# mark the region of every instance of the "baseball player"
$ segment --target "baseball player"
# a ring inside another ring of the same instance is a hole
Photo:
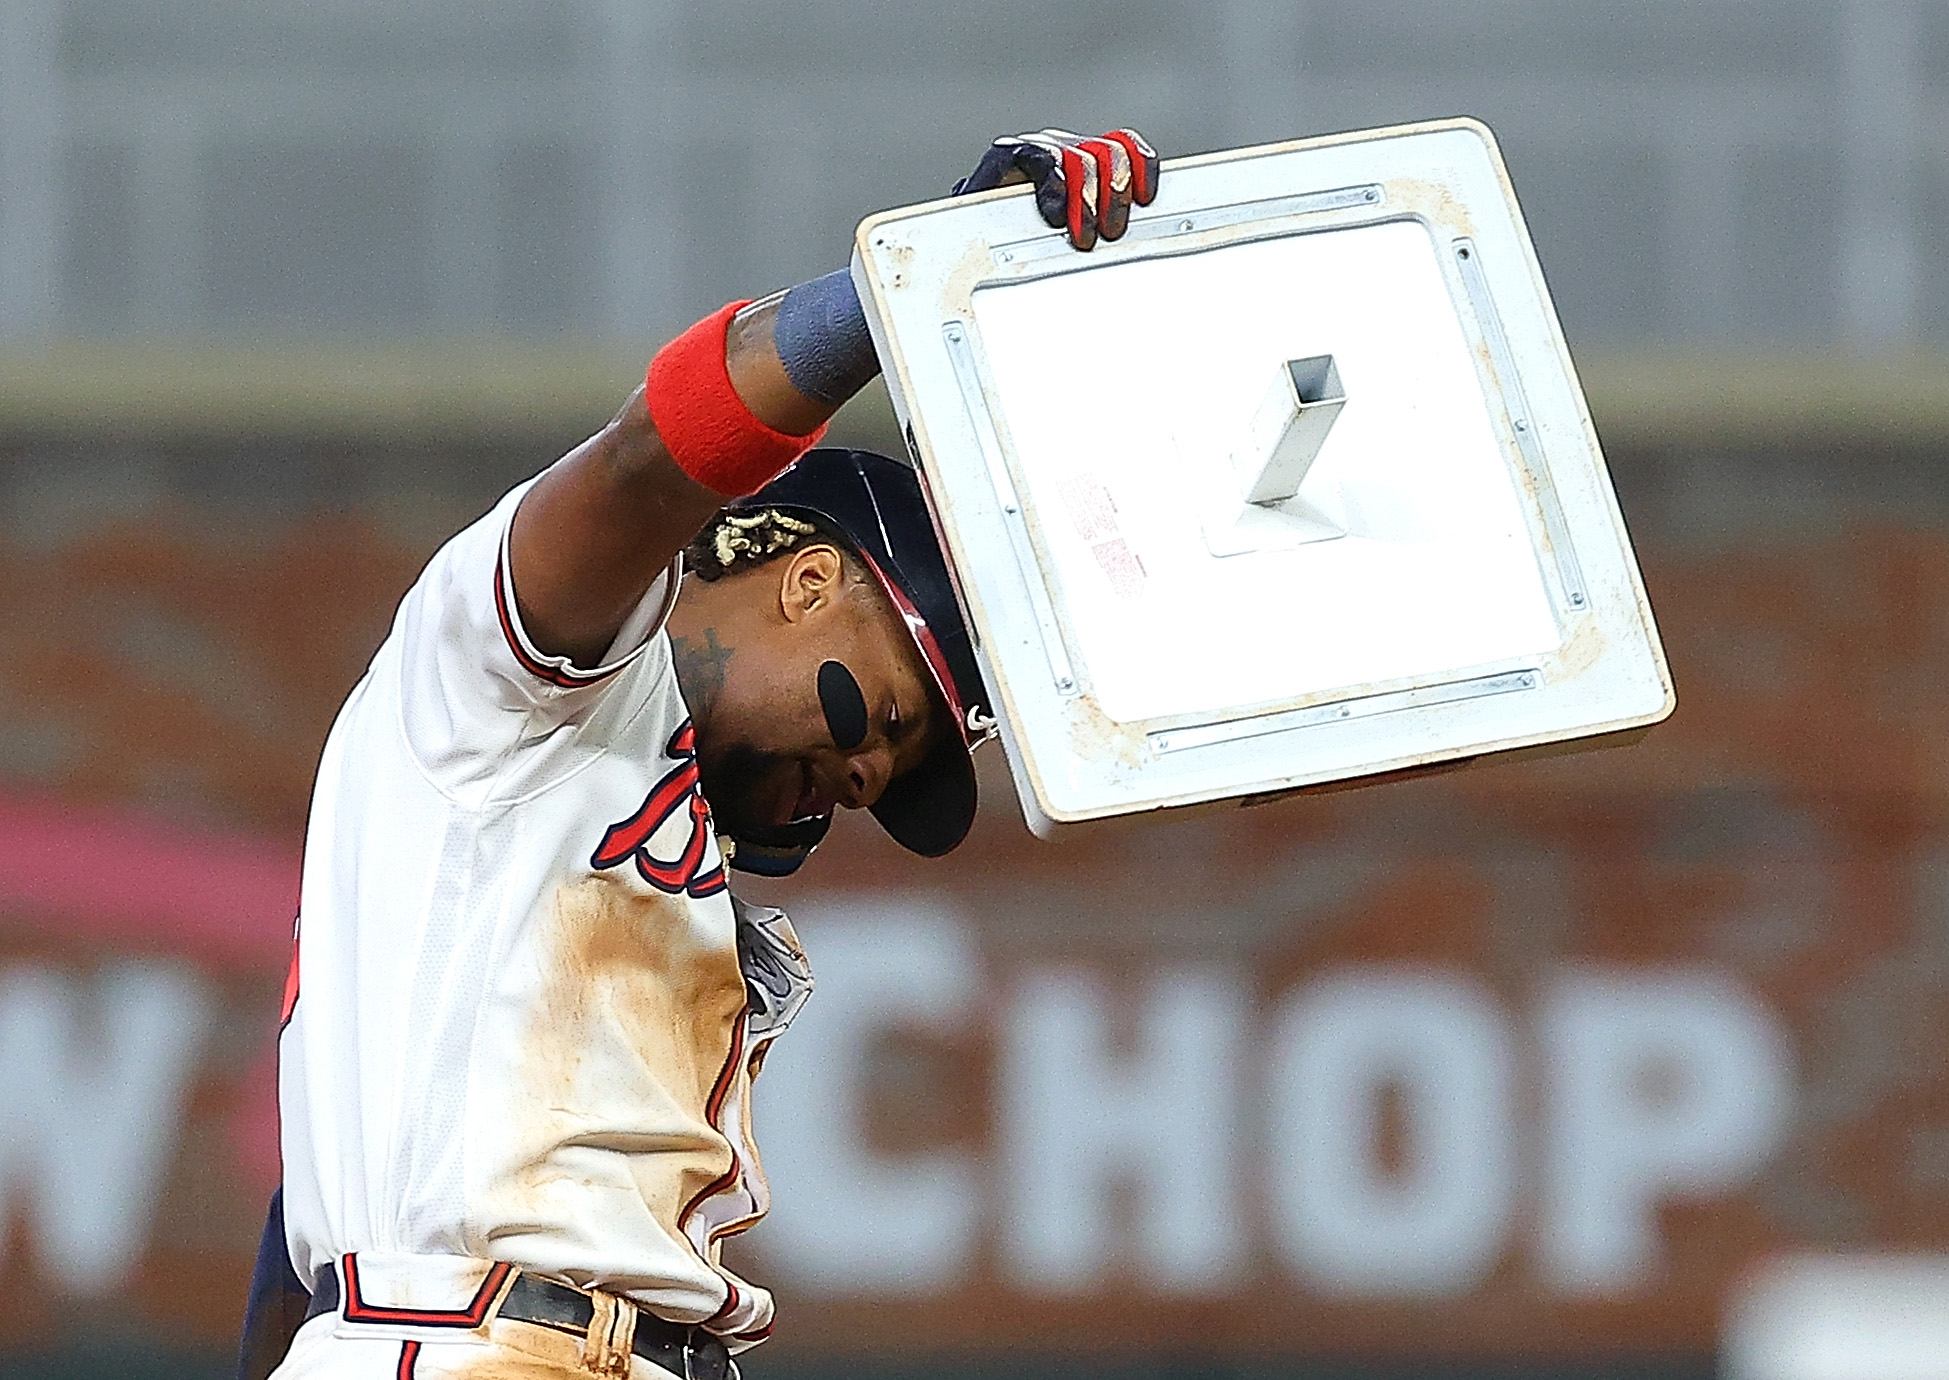
[[[838,807],[870,809],[892,838],[921,856],[945,855],[967,834],[977,806],[971,754],[994,723],[915,475],[883,456],[814,448],[828,417],[879,369],[849,275],[841,272],[755,303],[733,302],[665,345],[611,424],[442,547],[401,603],[391,632],[340,713],[322,753],[308,832],[298,937],[280,1044],[284,1187],[267,1230],[246,1327],[243,1374],[397,1380],[460,1376],[722,1376],[773,1327],[772,1295],[724,1266],[720,1243],[761,1219],[769,1199],[752,1138],[752,1080],[811,989],[809,965],[784,914],[734,899],[727,867],[783,876],[811,852]],[[1028,180],[1042,216],[1081,249],[1122,233],[1131,207],[1156,195],[1157,156],[1128,130],[1092,140],[1046,131],[996,142],[958,192]]]

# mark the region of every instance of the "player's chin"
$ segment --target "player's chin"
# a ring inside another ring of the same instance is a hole
[[[702,785],[719,831],[734,835],[773,828],[789,822],[800,795],[802,773],[797,759],[758,750],[747,744],[737,744],[719,754],[699,758]]]
[[[804,763],[797,759],[785,759],[778,762],[760,783],[754,803],[762,812],[761,818],[769,827],[781,827],[803,817],[808,778]]]
[[[765,772],[750,781],[737,797],[735,813],[739,820],[761,829],[776,829],[791,823],[801,816],[800,806],[804,793],[804,774],[800,763],[792,758],[775,761]]]

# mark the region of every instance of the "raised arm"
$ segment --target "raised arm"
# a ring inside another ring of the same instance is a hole
[[[594,666],[651,584],[731,495],[710,487],[690,472],[714,473],[691,456],[688,470],[673,457],[653,419],[645,388],[639,386],[609,424],[544,474],[523,501],[510,533],[510,556],[515,594],[529,636],[545,654],[569,656],[579,666]],[[736,398],[764,430],[809,444],[847,395],[829,399],[810,397],[795,387],[779,356],[775,335],[783,294],[745,308],[732,318],[724,334],[723,369]],[[701,379],[692,386],[703,395],[711,385]],[[854,386],[854,391],[873,375],[876,364]],[[791,447],[779,447],[788,464]]]
[[[597,664],[653,581],[727,500],[755,491],[816,441],[830,416],[879,371],[850,275],[842,271],[699,323],[658,354],[645,381],[608,425],[545,473],[524,498],[509,535],[512,582],[525,630],[540,651],[589,669]],[[1095,140],[1047,130],[996,141],[973,175],[955,186],[956,192],[980,191],[1017,181],[1034,185],[1039,213],[1081,249],[1122,234],[1132,202],[1145,205],[1156,194],[1158,158],[1141,137],[1123,129]]]

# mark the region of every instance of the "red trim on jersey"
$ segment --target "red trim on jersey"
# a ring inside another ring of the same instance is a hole
[[[708,1239],[713,1243],[739,1235],[749,1230],[763,1220],[763,1213],[754,1213],[743,1218],[735,1219],[712,1229]]]
[[[747,1332],[732,1334],[736,1340],[750,1342],[754,1344],[766,1340],[772,1333],[775,1321],[775,1319],[768,1321],[763,1327]]]
[[[734,1026],[731,1046],[725,1062],[714,1085],[706,1106],[707,1119],[714,1129],[722,1130],[717,1124],[743,1055],[748,1011],[741,1010]]]
[[[416,1364],[422,1345],[420,1341],[407,1341],[402,1344],[402,1349],[396,1372],[396,1380],[415,1380]]]
[[[300,984],[298,924],[294,921],[294,928],[290,961],[283,992],[279,1026],[281,1030],[292,1018],[299,995]]]
[[[727,1296],[723,1305],[708,1318],[698,1325],[708,1329],[724,1321],[734,1312],[741,1300],[741,1295],[735,1283],[726,1279]]]
[[[513,1267],[505,1262],[498,1262],[491,1267],[471,1302],[463,1310],[425,1310],[378,1307],[365,1304],[360,1296],[355,1253],[349,1253],[341,1259],[341,1271],[345,1286],[345,1299],[342,1316],[347,1322],[396,1324],[435,1327],[474,1328],[481,1325]]]
[[[742,1059],[748,1012],[741,1011],[734,1028],[730,1051],[708,1098],[705,1111],[707,1123],[712,1129],[724,1134],[718,1122]],[[734,1186],[741,1178],[741,1162],[734,1147],[730,1149],[730,1165],[726,1172],[708,1184],[689,1200],[680,1213],[677,1225],[680,1233],[686,1233],[689,1220],[703,1203]],[[727,1288],[735,1289],[726,1279]],[[728,1134],[725,1141],[730,1145]]]
[[[497,558],[494,576],[494,598],[497,616],[507,644],[519,664],[532,675],[557,687],[571,689],[593,685],[613,674],[618,667],[589,671],[552,666],[538,660],[526,650],[514,624],[507,597],[503,558]]]

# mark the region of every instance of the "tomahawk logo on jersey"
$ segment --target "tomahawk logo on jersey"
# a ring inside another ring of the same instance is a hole
[[[728,882],[712,829],[710,812],[701,790],[693,724],[687,719],[670,741],[665,751],[679,763],[657,784],[639,810],[629,818],[611,827],[592,857],[590,866],[601,872],[633,858],[638,875],[661,891],[704,897],[725,889]],[[651,844],[680,810],[687,827],[674,857],[654,850]]]

